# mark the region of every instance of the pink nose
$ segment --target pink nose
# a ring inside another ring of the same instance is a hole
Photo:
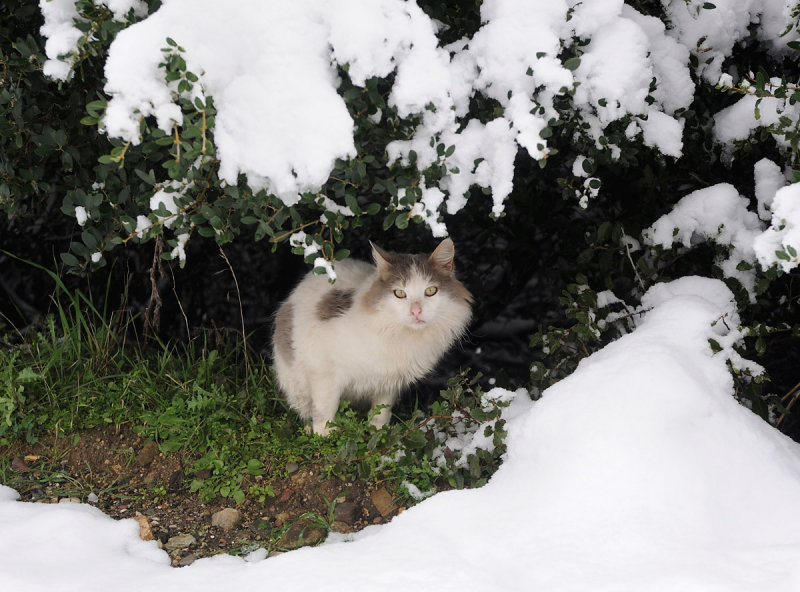
[[[421,320],[422,310],[422,306],[417,301],[411,304],[410,312],[412,316],[415,320]]]

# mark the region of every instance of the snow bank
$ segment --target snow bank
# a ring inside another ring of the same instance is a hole
[[[440,493],[398,516],[390,524],[368,528],[348,542],[339,536],[318,548],[306,548],[254,563],[227,556],[205,559],[181,570],[167,567],[166,555],[137,537],[132,521],[116,522],[85,506],[55,506],[15,502],[8,488],[0,488],[0,569],[6,589],[45,592],[53,589],[91,591],[263,589],[278,590],[526,590],[616,592],[682,591],[687,592],[796,592],[800,587],[800,447],[735,402],[724,356],[712,355],[707,340],[735,328],[736,316],[731,293],[720,281],[700,278],[687,278],[653,287],[643,299],[649,310],[637,329],[584,361],[573,375],[546,391],[542,399],[509,423],[509,450],[503,466],[483,489]],[[711,323],[727,314],[727,323]]]

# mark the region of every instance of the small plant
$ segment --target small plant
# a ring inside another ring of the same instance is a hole
[[[418,500],[442,487],[481,487],[498,467],[505,449],[505,423],[501,411],[510,404],[509,391],[485,393],[479,384],[481,375],[472,376],[466,371],[448,382],[448,387],[440,393],[442,399],[433,403],[427,413],[417,409],[408,420],[389,425],[377,430],[366,422],[345,403],[336,418],[331,438],[333,449],[327,454],[325,470],[331,474],[367,480],[389,479],[401,485],[410,497]]]

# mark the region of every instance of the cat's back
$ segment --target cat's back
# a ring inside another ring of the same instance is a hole
[[[296,315],[307,320],[323,320],[337,316],[345,307],[349,308],[354,302],[356,294],[370,284],[376,272],[375,266],[364,261],[353,259],[346,259],[335,264],[336,278],[334,283],[329,282],[328,275],[309,272],[296,287],[287,300],[291,304]]]
[[[367,283],[375,273],[375,266],[363,261],[354,259],[346,259],[335,264],[336,279],[334,283],[330,282],[329,277],[325,274],[317,274],[312,271],[307,273],[289,297],[290,300],[304,297],[315,293],[324,294],[336,290],[356,290]]]

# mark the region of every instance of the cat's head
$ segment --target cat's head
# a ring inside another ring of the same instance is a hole
[[[470,317],[472,297],[455,276],[454,247],[453,241],[448,238],[442,241],[431,254],[411,254],[388,252],[371,243],[378,276],[368,294],[368,306],[390,316],[391,321],[414,330],[420,330],[437,325],[458,325],[460,330]]]

